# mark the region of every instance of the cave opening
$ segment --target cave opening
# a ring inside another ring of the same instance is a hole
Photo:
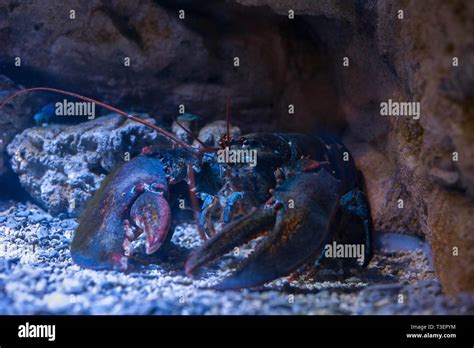
[[[362,173],[376,233],[391,235],[391,243],[401,250],[399,263],[378,260],[387,270],[420,267],[430,282],[437,276],[442,294],[473,293],[474,238],[470,229],[473,216],[474,169],[472,111],[473,49],[472,26],[465,16],[474,6],[437,1],[429,11],[413,1],[371,1],[297,2],[260,0],[206,1],[139,0],[136,4],[92,2],[77,2],[75,20],[59,15],[51,19],[51,13],[70,13],[69,4],[24,2],[9,1],[11,5],[0,8],[0,41],[3,47],[0,57],[0,98],[23,88],[42,86],[54,87],[85,95],[133,113],[141,113],[164,128],[173,129],[173,119],[183,112],[197,118],[195,132],[204,126],[226,118],[227,104],[231,101],[231,120],[244,134],[254,132],[294,132],[335,135],[349,150],[351,159]],[[33,116],[46,105],[64,99],[50,94],[35,93],[20,98],[0,112],[0,196],[6,205],[21,201],[20,214],[27,216],[25,203],[35,201],[55,216],[50,224],[74,226],[72,219],[62,219],[76,216],[103,179],[126,152],[133,157],[140,147],[154,142],[157,138],[147,130],[116,119],[103,110],[91,126],[74,121],[70,123],[54,120],[44,127],[35,127]],[[433,264],[407,258],[414,248],[432,254]],[[392,105],[412,106],[411,117],[395,117]],[[383,281],[419,281],[408,274],[402,279],[393,274],[384,274]],[[49,146],[45,151],[34,145],[39,137]],[[40,170],[34,170],[35,161],[45,166]],[[67,156],[55,156],[58,148]],[[399,17],[401,6],[406,17]],[[21,67],[15,65],[21,56]],[[390,105],[390,113],[382,108]],[[74,195],[75,201],[63,193]]]

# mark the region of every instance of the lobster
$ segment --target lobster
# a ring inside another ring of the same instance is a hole
[[[63,94],[91,102],[152,128],[171,142],[168,147],[158,144],[143,148],[140,155],[119,165],[109,173],[84,210],[71,244],[71,255],[75,263],[88,268],[128,270],[131,263],[151,263],[156,255],[166,253],[174,228],[179,222],[176,206],[176,196],[186,188],[203,244],[191,253],[184,265],[184,272],[191,277],[199,269],[218,259],[235,248],[257,238],[262,237],[252,254],[241,262],[235,271],[214,287],[221,290],[254,287],[290,274],[311,263],[320,264],[327,258],[326,247],[332,240],[341,243],[357,243],[365,245],[362,266],[367,266],[372,256],[372,222],[369,205],[364,193],[361,176],[345,146],[334,137],[290,133],[258,133],[235,137],[229,131],[229,112],[227,116],[227,131],[217,144],[204,143],[176,120],[179,126],[197,141],[197,146],[193,146],[164,129],[102,102],[70,92],[46,87],[38,87],[19,91],[5,100],[0,109],[17,96],[33,91],[49,91]],[[240,161],[222,160],[223,151],[233,154],[244,153]],[[249,154],[256,154],[254,164],[247,161]]]

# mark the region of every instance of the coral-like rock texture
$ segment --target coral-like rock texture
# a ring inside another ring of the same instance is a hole
[[[68,125],[55,125],[29,128],[17,136],[9,145],[7,149],[8,153],[11,157],[12,169],[18,174],[21,183],[34,200],[53,214],[65,213],[71,216],[77,216],[83,209],[86,202],[97,189],[105,176],[115,165],[126,160],[127,153],[133,157],[142,146],[153,144],[157,137],[157,133],[142,125],[126,119],[116,114],[111,114],[91,121],[72,126]],[[153,122],[149,117],[143,117],[147,120]]]

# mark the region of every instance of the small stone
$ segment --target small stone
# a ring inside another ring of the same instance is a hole
[[[74,221],[68,219],[66,220],[61,221],[60,226],[65,229],[75,228],[74,227],[75,224]]]
[[[66,293],[75,294],[81,293],[84,289],[83,283],[81,283],[78,279],[70,278],[65,278],[63,282],[63,286],[64,290]]]
[[[20,223],[19,223],[16,221],[12,220],[8,220],[6,224],[6,225],[8,228],[16,230],[17,229],[20,227]]]
[[[28,210],[24,210],[24,211],[17,212],[16,215],[18,217],[26,217],[30,215],[30,212]]]
[[[53,292],[53,293],[46,295],[45,295],[44,299],[46,307],[53,313],[57,313],[65,311],[70,305],[70,297],[67,295],[63,293],[59,292]]]
[[[52,250],[48,250],[44,255],[50,258],[57,258],[59,257],[59,253],[55,250],[54,249]]]
[[[38,230],[37,233],[37,237],[41,239],[43,238],[47,238],[49,235],[48,227],[47,229],[45,226],[41,226]]]
[[[36,283],[35,290],[36,292],[40,293],[44,293],[45,289],[46,291],[47,283],[45,279],[41,279]]]
[[[29,218],[32,223],[38,223],[47,220],[47,217],[44,215],[39,214],[35,214],[31,216]]]

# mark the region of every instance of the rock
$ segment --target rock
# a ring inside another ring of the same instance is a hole
[[[47,308],[51,313],[56,314],[65,312],[71,304],[70,300],[70,296],[60,292],[53,292],[53,293],[45,295],[44,297],[44,301]]]
[[[49,250],[43,254],[45,255],[45,256],[51,259],[53,258],[57,258],[59,255],[59,253],[55,250]]]
[[[133,7],[123,1],[105,5],[97,0],[85,4],[77,3],[74,9],[77,15],[75,20],[69,20],[70,4],[54,4],[17,3],[9,0],[3,14],[0,40],[4,43],[5,61],[11,61],[18,56],[30,58],[27,62],[35,84],[51,84],[70,89],[69,81],[74,81],[74,92],[85,94],[118,106],[122,104],[153,114],[159,114],[169,121],[177,114],[178,105],[185,105],[186,111],[203,116],[206,121],[225,118],[228,98],[231,102],[232,114],[242,122],[252,124],[256,130],[270,130],[286,124],[295,129],[304,130],[304,124],[321,125],[328,120],[338,118],[337,97],[328,73],[328,60],[320,59],[317,48],[311,42],[306,31],[289,31],[289,36],[278,33],[288,29],[287,23],[281,21],[279,15],[267,16],[261,8],[231,4],[203,3],[198,5],[190,4],[184,22],[178,18],[179,5],[169,1],[160,5],[151,0],[139,0]],[[298,112],[299,123],[290,117],[279,118],[274,116],[287,114],[289,102],[300,104]],[[341,1],[339,8],[331,17],[353,15]],[[327,15],[333,7],[326,1],[317,14]],[[225,34],[216,24],[237,29]],[[237,70],[233,65],[233,60],[237,55],[242,63]],[[49,96],[51,101],[62,100],[60,96]],[[126,57],[130,58],[130,67],[123,65]],[[315,114],[326,115],[323,120],[314,117]],[[50,20],[52,12],[58,14],[54,21]],[[324,98],[325,103],[321,103],[314,95]],[[21,117],[30,118],[31,113]]]
[[[0,177],[5,177],[9,169],[6,148],[8,144],[16,134],[33,123],[29,116],[33,111],[32,103],[24,103],[26,102],[21,100],[14,105],[12,105],[7,109],[0,111]],[[4,99],[22,87],[18,85],[11,80],[0,74],[0,89],[3,93],[9,93],[5,95],[0,95],[0,100]]]
[[[247,6],[268,6],[276,12],[282,15],[288,16],[288,11],[293,10],[295,15],[323,16],[332,19],[344,20],[353,22],[356,18],[356,3],[352,1],[340,0],[322,0],[315,2],[312,0],[236,0],[237,2]]]
[[[143,146],[153,143],[157,138],[156,133],[142,125],[131,121],[125,120],[120,116],[115,114],[111,114],[92,121],[71,126],[67,125],[53,125],[46,127],[35,127],[26,130],[15,138],[8,147],[13,169],[18,175],[21,183],[28,192],[38,203],[52,214],[66,213],[70,216],[78,216],[82,210],[87,200],[96,190],[107,173],[119,162],[123,161],[125,152],[129,152],[132,156]]]
[[[447,2],[435,1],[428,12],[416,1],[394,2],[379,2],[371,11],[378,13],[373,47],[390,65],[362,73],[353,70],[352,84],[365,85],[364,93],[347,107],[351,114],[346,140],[359,167],[363,171],[377,229],[391,232],[395,231],[423,236],[430,242],[433,252],[435,268],[441,279],[445,292],[452,293],[467,291],[474,292],[474,236],[472,232],[474,204],[474,129],[471,125],[473,117],[472,91],[468,82],[474,80],[473,61],[473,36],[461,34],[474,31],[474,23],[463,18],[474,14],[474,4],[459,1]],[[389,98],[397,98],[404,101],[419,101],[421,105],[421,116],[418,121],[398,118],[380,119],[377,103]],[[353,49],[351,57],[364,66],[379,64],[377,55],[363,55],[360,45],[356,45],[358,53]],[[396,11],[401,8],[410,18],[408,22],[395,19]],[[453,256],[453,247],[459,247],[462,257]],[[458,67],[451,66],[455,55],[461,62]],[[404,209],[398,209],[398,199],[403,199]],[[453,152],[459,153],[459,161],[453,161]]]
[[[31,216],[30,219],[33,223],[38,223],[42,221],[47,220],[47,217],[42,214],[35,214]]]
[[[6,224],[6,226],[10,228],[11,229],[17,229],[20,225],[21,224],[17,222],[12,220],[9,220]]]
[[[66,293],[75,294],[80,293],[83,291],[84,287],[80,280],[72,278],[65,278],[63,282],[63,288]]]
[[[142,0],[132,6],[124,1],[106,5],[96,0],[87,4],[76,3],[74,9],[77,15],[75,21],[69,18],[70,4],[45,4],[41,6],[33,4],[13,4],[5,7],[5,18],[2,18],[3,29],[0,37],[8,57],[36,57],[29,61],[29,67],[34,71],[39,71],[37,79],[41,79],[41,72],[48,72],[48,78],[54,83],[63,84],[61,80],[75,81],[75,86],[81,86],[83,92],[89,91],[92,84],[99,89],[93,93],[107,101],[118,100],[124,96],[124,89],[134,90],[135,98],[141,98],[147,94],[163,100],[178,82],[185,75],[196,78],[200,75],[198,67],[204,65],[207,56],[201,37],[179,24],[178,18],[150,1]],[[130,57],[131,63],[129,67],[124,66],[124,57]],[[27,39],[22,33],[27,29],[30,34]],[[21,48],[17,45],[19,38],[23,37]],[[57,13],[55,20],[51,20],[51,13]],[[163,76],[157,79],[157,73]]]
[[[192,138],[198,129],[198,125],[201,118],[196,115],[188,113],[184,113],[177,118],[177,120],[174,120],[171,127],[172,132],[180,139],[187,143],[192,143],[194,139]]]
[[[16,214],[16,216],[21,217],[26,217],[30,215],[30,212],[25,210],[26,211],[21,211]]]
[[[219,147],[219,141],[226,135],[227,131],[227,122],[223,120],[217,120],[205,126],[199,131],[198,138],[203,142],[208,145],[215,147]],[[229,129],[231,137],[235,138],[239,138],[241,134],[241,131],[239,127],[230,124],[230,129]]]
[[[460,178],[460,174],[456,171],[449,171],[438,168],[431,168],[429,172],[430,175],[438,184],[447,188],[455,188],[459,187],[458,185]]]
[[[40,293],[40,294],[44,293],[47,287],[47,281],[45,279],[41,279],[36,283],[35,288],[35,292]]]
[[[49,231],[47,227],[43,226],[41,226],[37,231],[37,236],[39,239],[46,238],[49,236]]]

